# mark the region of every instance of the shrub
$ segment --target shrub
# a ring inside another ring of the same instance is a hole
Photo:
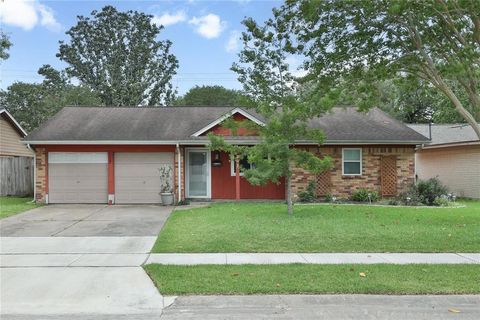
[[[418,205],[422,204],[427,205],[443,205],[443,203],[448,202],[447,194],[448,190],[437,178],[432,178],[425,181],[418,181],[416,185],[414,184],[410,186],[408,190],[399,196],[399,200],[404,204],[409,205]],[[436,203],[436,199],[440,199],[441,198],[446,200],[438,200]]]
[[[438,178],[432,178],[425,181],[418,181],[416,185],[417,192],[422,199],[422,203],[429,205],[435,205],[435,199],[447,194],[448,190],[446,186],[442,185]]]
[[[316,190],[316,186],[315,181],[310,181],[305,191],[299,192],[298,196],[301,203],[302,202],[312,202],[315,200]]]
[[[325,196],[325,202],[330,203],[334,202],[338,199],[331,194],[332,193],[327,193]]]
[[[434,201],[434,205],[439,206],[449,206],[450,202],[448,198],[445,196],[441,196],[443,197],[437,197]]]
[[[379,200],[379,196],[377,191],[373,190],[369,190],[364,188],[359,188],[361,189],[356,190],[353,192],[351,197],[353,201],[364,202],[375,202]]]

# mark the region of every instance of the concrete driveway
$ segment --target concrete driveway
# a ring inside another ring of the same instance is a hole
[[[172,210],[171,207],[148,205],[117,205],[113,206],[103,205],[50,205],[38,208],[4,219],[0,220],[0,236],[5,237],[81,237],[104,236],[118,236],[122,237],[129,236],[152,236],[156,237]]]
[[[56,317],[62,318],[72,315],[82,318],[132,315],[132,319],[144,315],[148,318],[160,316],[163,306],[163,298],[148,277],[141,266],[146,260],[159,232],[172,210],[171,207],[148,205],[109,206],[103,205],[49,205],[7,218],[0,221],[0,276],[1,280],[0,293],[1,308],[0,315],[1,319],[32,319]]]

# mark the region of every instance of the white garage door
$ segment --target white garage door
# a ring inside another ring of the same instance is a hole
[[[160,193],[161,189],[161,172],[162,168],[170,168],[171,177],[170,184],[173,188],[173,165],[174,157],[173,153],[163,152],[165,153],[145,153],[140,152],[136,153],[114,153],[115,171],[115,203],[119,204],[138,203],[161,203]]]
[[[108,157],[107,153],[73,152],[51,152],[48,154],[49,198],[49,203],[107,203],[108,195],[108,180],[107,176],[108,168]]]

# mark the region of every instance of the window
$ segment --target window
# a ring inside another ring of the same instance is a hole
[[[247,156],[242,157],[239,162],[240,164],[240,176],[243,176],[243,169],[251,169],[255,167],[254,164],[249,163],[248,160]],[[236,167],[234,158],[232,156],[231,163],[231,176],[235,176],[236,174]]]
[[[342,151],[342,175],[362,175],[362,149],[358,148],[344,148]]]

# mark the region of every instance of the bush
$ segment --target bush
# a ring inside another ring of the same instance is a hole
[[[450,202],[448,198],[445,196],[441,196],[443,197],[439,197],[434,200],[434,205],[439,206],[449,206]]]
[[[316,186],[315,181],[310,181],[305,191],[299,192],[298,196],[301,203],[302,202],[312,202],[315,200],[316,196]]]
[[[325,196],[325,202],[330,203],[334,202],[338,199],[331,194],[332,193],[327,193]]]
[[[377,191],[373,190],[369,190],[364,188],[359,188],[361,189],[356,190],[353,192],[351,197],[353,201],[364,202],[375,202],[379,200],[379,196]]]
[[[442,185],[438,178],[432,178],[425,181],[418,181],[416,186],[417,191],[422,200],[421,202],[427,205],[435,205],[435,199],[443,196],[447,194],[448,190],[446,186]]]
[[[427,205],[444,205],[445,202],[449,203],[449,199],[447,197],[448,189],[436,178],[432,178],[425,181],[418,181],[416,185],[411,185],[408,190],[404,193],[400,195],[399,199],[403,204],[410,205],[418,205],[422,204]],[[437,199],[445,199],[443,200],[435,200]]]

